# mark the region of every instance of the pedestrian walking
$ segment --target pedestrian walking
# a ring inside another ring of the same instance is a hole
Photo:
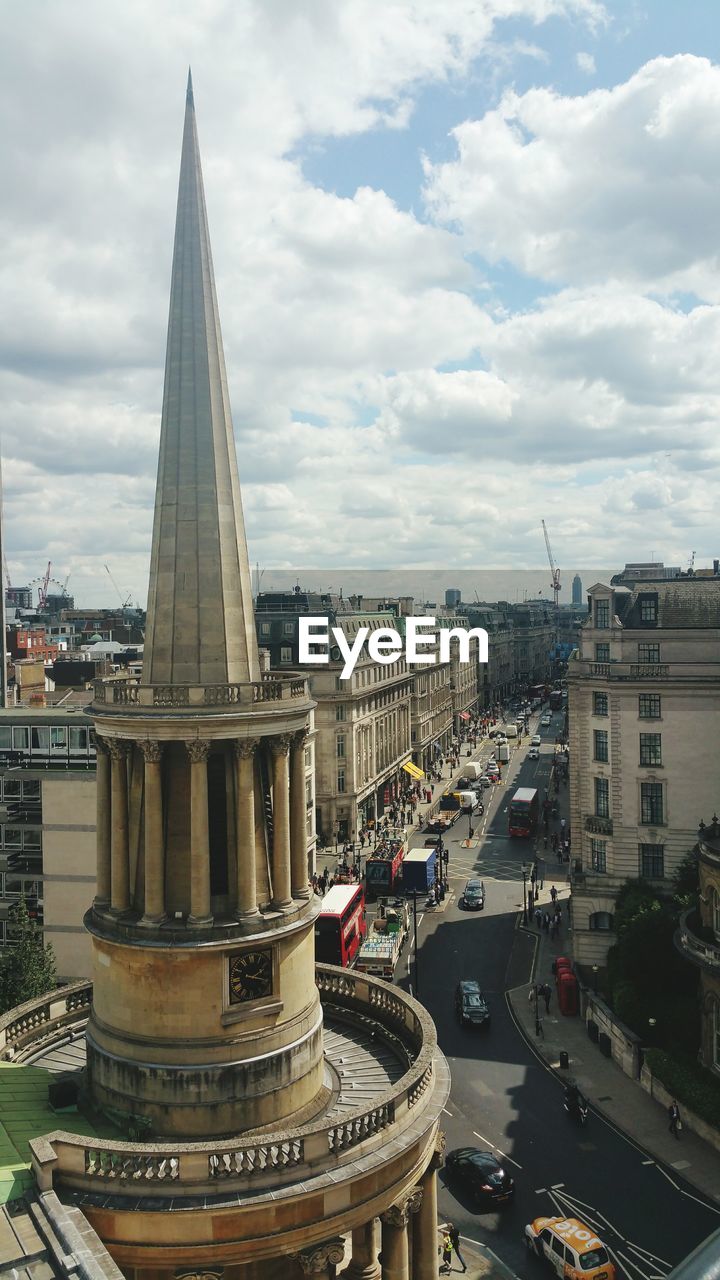
[[[536,925],[539,932],[542,927],[542,913],[540,909],[536,908],[534,912],[534,917]]]
[[[445,1230],[442,1240],[442,1264],[440,1268],[441,1272],[448,1274],[451,1270],[452,1250],[452,1241],[449,1233]]]
[[[549,933],[550,923],[550,917],[548,912],[544,912],[542,922],[544,931]]]
[[[541,989],[543,997],[545,1003],[546,1013],[549,1014],[551,997],[552,992],[549,984],[544,984]]]
[[[669,1122],[668,1131],[672,1134],[679,1140],[679,1135],[682,1128],[682,1122],[677,1101],[673,1100],[668,1110]]]
[[[553,885],[550,891],[550,895],[553,905],[555,905],[557,898],[557,888]]]
[[[447,1230],[451,1240],[453,1250],[462,1266],[464,1273],[468,1269],[460,1252],[460,1234],[458,1228],[449,1222]]]

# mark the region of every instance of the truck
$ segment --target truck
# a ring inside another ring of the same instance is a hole
[[[436,877],[437,852],[435,848],[429,849],[413,849],[406,855],[403,865],[402,892],[406,894],[416,891],[420,893],[428,893],[435,883]]]
[[[407,903],[403,900],[397,900],[385,909],[384,915],[376,917],[369,933],[359,951],[355,967],[357,971],[392,981],[396,964],[409,930],[409,912]]]
[[[497,758],[501,763],[505,763],[509,762],[510,756],[510,748],[508,743],[502,743],[496,748]]]
[[[463,773],[465,777],[471,780],[477,780],[483,775],[483,766],[478,762],[468,761],[463,766]]]

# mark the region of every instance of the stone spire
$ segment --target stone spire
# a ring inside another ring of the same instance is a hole
[[[159,461],[155,506],[142,684],[222,684],[260,680],[250,574],[201,169],[191,75],[188,80],[174,248]]]

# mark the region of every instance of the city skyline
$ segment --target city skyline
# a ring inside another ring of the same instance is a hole
[[[7,19],[0,90],[9,135],[2,268],[11,321],[2,343],[6,554],[15,585],[42,574],[46,561],[80,601],[117,604],[106,562],[125,594],[145,605],[169,262],[167,246],[177,171],[171,104],[191,60],[200,94],[199,130],[207,161],[208,212],[215,245],[251,561],[270,567],[310,564],[363,568],[485,565],[523,571],[544,561],[540,520],[546,518],[558,564],[633,560],[712,561],[718,388],[713,339],[717,327],[715,102],[720,72],[711,62],[712,8],[657,6],[650,18],[619,0],[514,0],[482,7],[460,0],[436,8],[406,0],[388,23],[357,0],[348,0],[333,24],[327,7],[221,3],[198,16],[187,5],[151,15],[138,4],[111,6],[109,23],[88,3],[42,10],[32,2]],[[692,191],[692,235],[688,231],[683,191]]]

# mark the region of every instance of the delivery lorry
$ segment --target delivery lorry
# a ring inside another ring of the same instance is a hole
[[[510,748],[508,743],[501,743],[497,749],[497,758],[501,763],[505,763],[509,762],[510,756]]]
[[[384,909],[384,914],[377,917],[359,951],[355,967],[357,971],[388,980],[392,980],[397,962],[409,930],[409,912],[407,903],[403,900],[397,900]]]
[[[435,848],[429,849],[423,848],[409,851],[403,863],[402,892],[406,894],[416,891],[426,895],[434,885],[436,878],[437,852]]]
[[[463,772],[465,777],[471,780],[478,780],[482,775],[485,768],[478,762],[469,761],[463,765]]]

